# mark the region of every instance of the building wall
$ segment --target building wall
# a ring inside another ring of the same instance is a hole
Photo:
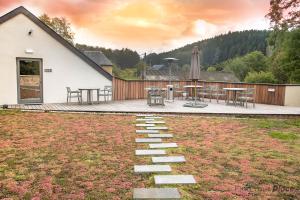
[[[288,84],[285,88],[285,99],[284,104],[287,106],[300,106],[300,86],[288,86]]]
[[[0,25],[0,42],[1,46],[0,51],[0,104],[17,104],[17,72],[16,57],[32,58],[41,58],[43,61],[43,69],[52,69],[52,72],[43,72],[43,93],[44,103],[51,103],[66,102],[66,87],[68,86],[74,89],[87,87],[92,88],[102,88],[106,85],[112,85],[112,82],[98,72],[53,38],[51,36],[22,14],[20,14]],[[31,54],[25,53],[25,49],[31,49],[35,52]],[[33,30],[32,35],[28,35],[28,30]]]

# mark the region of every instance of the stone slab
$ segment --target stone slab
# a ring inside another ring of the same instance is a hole
[[[156,144],[149,144],[149,148],[153,149],[154,148],[177,148],[178,147],[176,143],[160,143]]]
[[[172,138],[173,136],[173,134],[148,134],[148,137],[151,138]]]
[[[154,124],[136,124],[137,127],[154,127],[156,125]]]
[[[179,163],[186,162],[185,157],[183,156],[162,156],[158,157],[152,157],[152,162],[155,163]]]
[[[164,121],[160,121],[150,120],[151,121],[146,121],[146,124],[165,124],[165,122]]]
[[[136,119],[136,121],[154,121],[154,119],[143,118],[140,118]]]
[[[152,126],[154,127],[145,127],[149,130],[168,130],[168,128],[166,127]]]
[[[156,143],[162,142],[162,139],[160,138],[136,138],[135,141],[137,143],[153,143],[151,142]]]
[[[134,188],[133,193],[133,199],[137,200],[150,199],[170,200],[178,200],[182,197],[181,196],[177,188]]]
[[[136,133],[139,134],[158,134],[159,132],[159,130],[136,130]]]
[[[193,176],[194,175],[155,175],[154,178],[155,184],[159,185],[162,184],[195,184],[196,182]]]
[[[165,150],[135,150],[135,155],[145,155],[143,156],[150,155],[166,155],[166,154]]]
[[[171,172],[172,170],[170,166],[168,165],[135,165],[134,168],[134,172],[137,173],[147,173],[164,172]]]
[[[152,114],[138,114],[135,116],[140,117],[154,117],[154,115]]]
[[[162,119],[162,117],[158,116],[145,116],[146,119]]]

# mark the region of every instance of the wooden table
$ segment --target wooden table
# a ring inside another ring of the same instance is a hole
[[[100,88],[81,88],[77,89],[81,92],[81,99],[82,97],[82,93],[83,91],[87,91],[87,104],[91,104],[89,105],[93,104],[93,92],[94,90],[97,91],[97,101],[99,104],[99,98]]]
[[[248,88],[224,88],[222,89],[226,91],[226,97],[227,95],[226,99],[227,97],[226,103],[229,104],[229,93],[232,92],[233,94],[233,104],[236,105],[237,97],[237,92],[244,91],[248,90],[246,89]]]

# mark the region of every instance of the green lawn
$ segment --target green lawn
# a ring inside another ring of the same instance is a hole
[[[35,113],[11,111],[0,111],[0,198],[23,199],[131,199],[133,187],[154,187],[153,175],[133,175],[133,164],[150,164],[150,158],[134,156],[134,150],[138,148],[146,148],[145,144],[135,145],[135,116],[52,113]],[[184,199],[295,199],[300,196],[300,119],[246,119],[224,118],[189,117],[177,116],[164,118],[175,138],[167,140],[179,143],[179,149],[168,150],[169,155],[184,155],[188,161],[183,164],[172,164],[173,174],[193,174],[197,180],[199,184],[178,187]]]

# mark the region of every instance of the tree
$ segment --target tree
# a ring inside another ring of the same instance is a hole
[[[245,82],[250,83],[276,83],[276,80],[274,76],[271,72],[266,72],[263,71],[259,72],[249,72],[245,78]]]
[[[64,18],[63,17],[59,18],[58,17],[50,18],[47,14],[43,14],[38,18],[42,21],[67,41],[72,44],[74,43],[74,37],[75,33],[73,32],[71,28],[71,24]]]
[[[273,27],[275,30],[284,29],[295,28],[299,28],[300,26],[300,0],[271,0],[270,3],[270,9],[268,14],[267,15],[270,19]]]
[[[248,54],[243,57],[243,60],[250,70],[253,71],[259,72],[260,71],[265,71],[267,68],[267,59],[265,55],[262,52],[258,51],[254,51]]]
[[[271,57],[270,65],[270,69],[275,76],[279,83],[300,83],[300,53],[299,55],[300,49],[300,28],[294,30],[285,32],[279,36],[277,36],[277,44],[273,54]]]

